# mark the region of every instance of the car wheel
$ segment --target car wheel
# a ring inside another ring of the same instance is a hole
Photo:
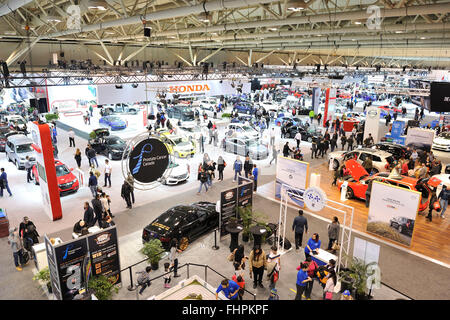
[[[108,159],[112,160],[112,155],[110,151],[108,154]]]
[[[187,248],[189,244],[189,240],[188,237],[182,237],[180,240],[179,245],[179,249],[183,251]]]
[[[352,189],[349,187],[347,187],[346,198],[348,199],[352,199],[354,197],[354,193]]]
[[[339,166],[339,162],[335,159],[333,161],[333,169],[336,170]]]

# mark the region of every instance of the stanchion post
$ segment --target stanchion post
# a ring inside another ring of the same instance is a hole
[[[207,282],[207,267],[209,266],[206,265],[204,266],[205,270],[205,282]]]
[[[187,278],[189,278],[189,268],[190,264],[188,262],[187,264]]]
[[[214,246],[212,246],[213,251],[214,250],[218,250],[219,248],[219,246],[217,246],[217,229],[218,231],[217,227],[214,231]]]
[[[136,287],[134,287],[133,280],[132,272],[132,268],[130,265],[129,269],[130,277],[130,285],[126,288],[130,291],[136,290]]]

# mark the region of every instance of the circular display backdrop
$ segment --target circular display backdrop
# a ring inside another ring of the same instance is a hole
[[[305,192],[303,198],[304,196],[304,201],[306,205],[310,210],[315,211],[319,211],[323,209],[326,203],[327,199],[325,192],[321,189],[316,187],[309,187]]]
[[[169,162],[169,154],[167,148],[163,142],[155,138],[149,138],[141,141],[134,147],[129,156],[129,171],[136,181],[143,183],[150,183],[155,181],[161,177],[167,169]]]

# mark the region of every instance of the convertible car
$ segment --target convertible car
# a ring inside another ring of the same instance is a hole
[[[197,202],[190,205],[181,205],[170,208],[143,229],[142,238],[144,243],[154,238],[159,239],[166,250],[169,250],[171,239],[178,239],[179,248],[184,251],[190,242],[204,234],[214,229],[218,226],[219,214],[216,210],[216,204],[209,202]]]

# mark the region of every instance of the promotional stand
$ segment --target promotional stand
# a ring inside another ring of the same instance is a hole
[[[326,96],[324,113],[322,126],[323,125],[325,128],[325,124],[327,120],[330,120],[330,124],[333,118],[335,113],[336,93],[336,89],[334,88],[327,88],[326,91]]]

